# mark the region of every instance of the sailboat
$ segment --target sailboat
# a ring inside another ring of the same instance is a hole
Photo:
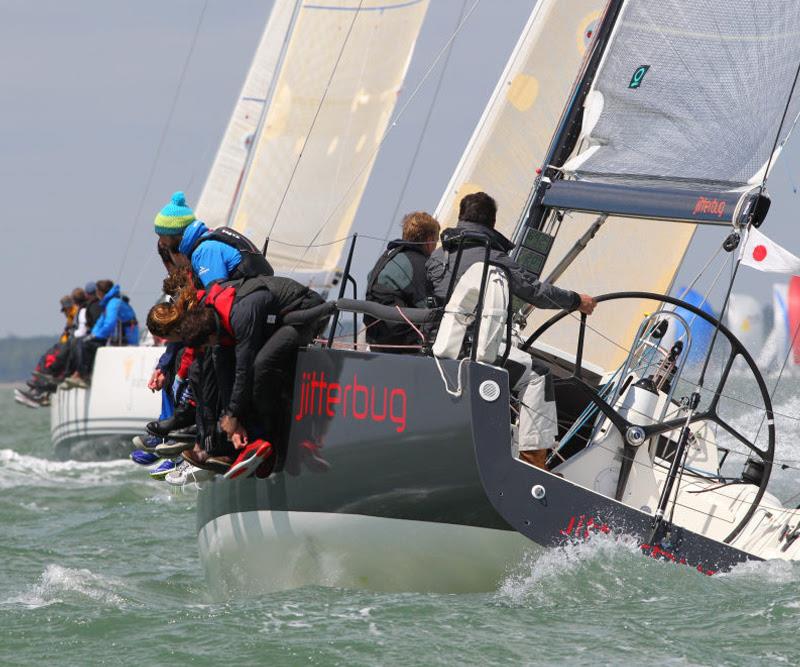
[[[800,365],[800,337],[794,335],[800,325],[800,276],[792,276],[787,283],[777,283],[773,285],[772,296],[772,324],[762,350],[758,358],[759,367],[763,369],[770,369],[779,367],[788,356],[788,363],[793,367]]]
[[[395,2],[384,0],[324,0],[311,4],[295,0],[276,0],[196,208],[197,216],[210,227],[231,226],[265,248],[270,233],[282,242],[269,246],[269,260],[275,268],[323,291],[338,281],[341,244],[336,241],[349,230],[377,155],[376,147],[393,112],[428,4],[426,0]],[[97,353],[90,389],[58,389],[51,402],[51,437],[59,458],[100,459],[123,456],[131,450],[131,439],[160,413],[160,397],[145,386],[164,347],[143,345],[138,347],[102,348]],[[310,252],[298,241],[315,234],[322,249]],[[394,47],[388,54],[384,46],[390,39]]]
[[[514,408],[507,369],[477,357],[477,342],[465,359],[406,357],[327,346],[307,348],[299,354],[288,439],[275,444],[280,457],[270,478],[216,479],[202,485],[197,499],[200,557],[214,590],[251,592],[314,584],[397,590],[465,591],[490,589],[527,551],[606,533],[636,540],[643,554],[713,574],[748,560],[800,558],[800,511],[784,506],[767,488],[775,459],[776,433],[771,394],[749,351],[720,320],[688,302],[667,295],[698,224],[719,226],[725,263],[750,228],[762,224],[770,207],[765,182],[798,114],[796,86],[800,65],[800,2],[766,0],[753,7],[715,1],[698,4],[666,0],[612,0],[601,2],[539,1],[439,207],[446,221],[461,194],[481,189],[496,193],[512,216],[500,221],[501,230],[514,234],[517,261],[562,286],[604,292],[592,317],[515,310],[509,298],[507,324],[522,325],[521,346],[549,365],[556,379],[560,439],[545,471],[512,455]],[[694,319],[706,321],[715,330],[698,366],[688,364]],[[338,298],[337,312],[365,311],[365,302]],[[478,340],[487,283],[484,277],[474,318]],[[435,315],[429,311],[408,309],[403,316],[420,324]],[[755,425],[738,423],[744,405],[760,417]]]

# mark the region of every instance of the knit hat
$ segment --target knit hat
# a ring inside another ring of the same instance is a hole
[[[177,236],[182,235],[186,227],[195,220],[194,212],[186,204],[185,196],[183,192],[179,191],[172,195],[171,202],[164,207],[157,215],[154,222],[156,234],[163,235]]]
[[[87,295],[92,295],[96,294],[96,286],[95,282],[87,282],[84,288],[84,292],[85,291]]]

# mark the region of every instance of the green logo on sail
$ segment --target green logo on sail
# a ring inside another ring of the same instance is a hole
[[[642,65],[637,68],[634,73],[629,84],[629,89],[638,89],[640,86],[645,75],[649,69],[650,65]]]

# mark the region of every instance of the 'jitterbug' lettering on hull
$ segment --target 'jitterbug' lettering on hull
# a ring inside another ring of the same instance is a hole
[[[301,376],[298,411],[294,416],[295,421],[300,421],[306,417],[351,417],[357,420],[370,420],[374,422],[390,421],[398,433],[402,433],[406,428],[407,406],[407,396],[405,390],[401,388],[378,387],[359,384],[355,373],[351,383],[331,382],[327,381],[324,372],[304,372]]]

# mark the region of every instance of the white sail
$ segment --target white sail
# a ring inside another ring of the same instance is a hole
[[[195,209],[198,217],[211,227],[227,225],[234,201],[241,186],[248,155],[259,123],[268,105],[272,83],[291,24],[295,9],[298,4],[297,0],[275,0],[267,23],[228,125]]]
[[[765,329],[764,314],[762,305],[757,299],[750,295],[732,292],[725,315],[726,324],[731,331],[744,345],[749,350],[762,350],[765,342]]]
[[[788,285],[784,283],[777,283],[772,285],[772,313],[773,317],[769,333],[757,358],[759,369],[768,371],[781,366],[788,353],[792,337],[788,306]]]
[[[498,230],[511,236],[523,211],[537,170],[541,166],[592,35],[607,3],[602,0],[541,0],[534,10],[436,212],[445,227],[455,225],[460,197],[482,189],[498,199]],[[661,225],[630,219],[609,218],[589,245],[557,281],[558,286],[594,294],[626,290],[637,290],[667,293],[694,231],[694,225]],[[613,369],[624,359],[624,346],[634,335],[642,314],[648,310],[646,304],[628,300],[611,308],[598,308],[589,324],[604,335],[588,332],[584,361],[603,369]],[[546,276],[594,221],[595,215],[569,214],[562,224],[542,274]],[[540,343],[563,355],[573,354],[575,326],[563,323]],[[553,311],[537,311],[530,316],[528,332],[551,315]]]
[[[465,195],[481,190],[491,194],[498,202],[498,230],[510,236],[513,232],[530,190],[536,169],[540,167],[593,33],[606,5],[606,0],[540,0],[531,14],[490,100],[437,208],[437,219],[446,227],[456,225],[459,201]]]
[[[347,236],[406,73],[427,7],[427,0],[317,0],[300,6],[293,22],[263,127],[258,134],[230,224],[260,246],[269,238],[267,257],[279,272],[326,272],[335,269],[344,245],[335,241]]]

